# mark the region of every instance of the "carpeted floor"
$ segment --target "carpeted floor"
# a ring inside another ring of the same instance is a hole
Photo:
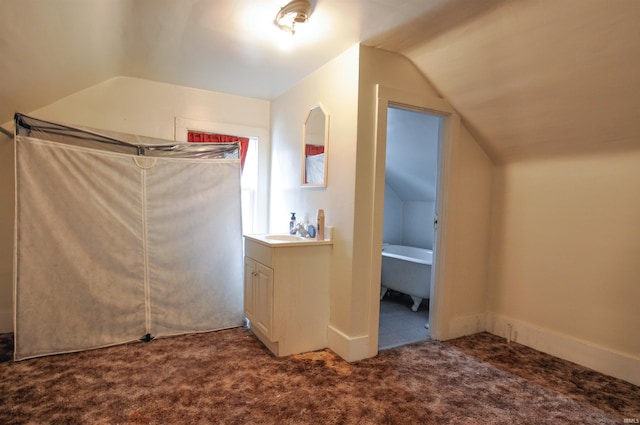
[[[19,362],[10,362],[11,339],[4,334],[0,340],[0,424],[395,424],[612,424],[633,423],[640,418],[640,387],[612,378],[485,333],[446,342],[424,341],[383,351],[377,357],[349,364],[328,350],[283,358],[274,358],[246,328],[169,338],[78,353],[46,357]]]

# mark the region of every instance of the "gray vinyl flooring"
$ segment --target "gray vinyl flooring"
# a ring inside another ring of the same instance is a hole
[[[389,291],[380,302],[379,334],[378,345],[379,350],[386,349],[419,341],[424,340],[429,338],[429,331],[424,325],[428,323],[429,317],[429,300],[424,300],[416,313],[411,310],[413,302],[409,296],[396,292]]]

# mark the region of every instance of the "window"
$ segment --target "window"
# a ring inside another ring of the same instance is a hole
[[[188,141],[188,132],[192,131],[204,133],[214,133],[241,136],[249,140],[241,184],[242,188],[242,199],[243,221],[243,230],[244,234],[257,233],[264,233],[268,231],[269,213],[270,155],[270,142],[269,131],[265,128],[195,119],[175,117],[174,140],[184,142]]]

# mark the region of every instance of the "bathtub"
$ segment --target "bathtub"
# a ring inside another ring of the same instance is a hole
[[[412,311],[417,311],[423,299],[430,298],[431,269],[433,254],[432,250],[407,246],[384,244],[382,250],[381,287],[380,297],[382,300],[388,289],[394,290],[409,295],[413,301]]]

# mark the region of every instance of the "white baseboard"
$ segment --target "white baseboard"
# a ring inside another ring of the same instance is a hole
[[[629,382],[635,385],[640,385],[640,358],[628,354],[622,353],[564,334],[558,333],[500,315],[488,313],[486,320],[486,330],[495,335],[503,337],[508,340],[522,344],[548,354],[570,361],[597,371]]]
[[[486,314],[483,313],[469,316],[454,318],[449,324],[449,332],[446,339],[452,339],[485,331],[486,327]]]
[[[345,360],[351,362],[370,357],[369,350],[369,336],[363,336],[351,337],[329,324],[327,335],[328,348],[329,348]]]
[[[13,320],[13,310],[0,310],[0,333],[10,333],[14,331]]]

